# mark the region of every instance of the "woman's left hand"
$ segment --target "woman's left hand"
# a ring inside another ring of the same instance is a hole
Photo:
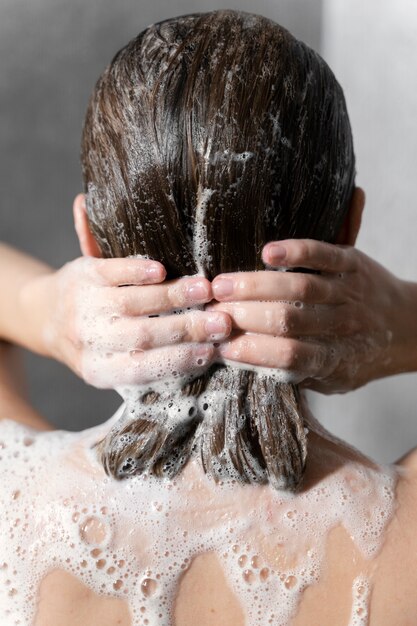
[[[243,272],[218,275],[213,281],[212,288],[216,303],[210,303],[206,309],[227,312],[232,320],[234,332],[218,349],[221,358],[262,367],[284,370],[286,379],[325,393],[335,393],[354,389],[376,378],[395,373],[409,367],[401,355],[407,353],[407,330],[411,325],[408,319],[399,319],[398,310],[407,310],[408,288],[406,283],[398,279],[373,260],[352,247],[332,245],[313,240],[288,240],[281,242],[272,242],[263,249],[263,261],[272,268],[308,268],[320,273],[273,271]],[[284,254],[280,259],[275,252],[279,247]]]

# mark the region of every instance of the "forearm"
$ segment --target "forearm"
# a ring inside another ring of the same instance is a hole
[[[0,342],[0,421],[3,419],[10,419],[40,430],[48,430],[52,427],[37,412],[28,402],[25,391],[23,369],[20,360],[20,354],[16,347],[1,341]]]
[[[47,355],[42,335],[43,308],[45,303],[40,290],[31,289],[30,298],[27,294],[29,287],[37,283],[39,279],[52,274],[52,269],[47,265],[5,244],[0,243],[0,285],[1,293],[0,316],[0,339],[23,346],[33,351]]]

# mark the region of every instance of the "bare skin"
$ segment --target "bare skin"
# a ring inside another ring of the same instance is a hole
[[[378,557],[370,563],[365,560],[343,528],[337,527],[330,532],[327,539],[326,557],[320,581],[304,591],[296,616],[291,622],[291,626],[333,626],[337,624],[348,624],[352,608],[352,584],[357,575],[368,575],[373,580],[373,584],[368,623],[372,626],[414,626],[417,614],[415,556],[417,545],[415,534],[415,516],[417,512],[417,504],[415,496],[417,485],[417,455],[414,451],[406,462],[411,473],[407,479],[401,479],[397,489],[398,509],[387,531],[384,545]],[[177,626],[191,626],[198,623],[204,626],[213,626],[219,623],[225,626],[245,626],[244,618],[237,619],[238,605],[230,590],[217,591],[216,601],[208,592],[206,584],[213,585],[222,572],[212,555],[201,557],[195,573],[191,567],[181,586],[177,604]],[[222,602],[229,602],[232,606],[229,610],[229,621],[222,615],[223,622],[217,622],[209,611],[216,611],[220,596]],[[199,600],[193,603],[184,592],[193,589],[194,598],[204,598],[205,614],[200,612]],[[186,582],[187,576],[193,579]]]
[[[63,570],[55,570],[48,574],[41,583],[39,591],[39,597],[38,610],[34,626],[83,626],[87,624],[105,626],[130,626],[131,620],[127,604],[122,599],[99,597],[76,578]],[[65,588],[65,593],[61,592]]]
[[[0,340],[0,409],[1,413],[0,422],[3,417],[7,416],[15,421],[40,430],[49,430],[53,428],[28,402],[23,373],[20,355],[16,347]]]
[[[296,613],[289,623],[294,626],[333,626],[337,624],[348,624],[352,608],[352,583],[360,574],[371,580],[372,588],[368,623],[372,626],[413,626],[417,612],[415,562],[416,542],[415,521],[417,513],[416,485],[417,477],[417,454],[414,450],[401,464],[408,474],[400,476],[397,488],[397,509],[387,528],[382,549],[374,559],[367,561],[343,526],[335,526],[327,535],[325,554],[319,581],[304,590]],[[175,604],[174,626],[246,626],[244,613],[216,554],[210,552],[196,556],[182,577]],[[72,576],[60,570],[54,570],[45,577],[39,588],[39,606],[35,626],[55,625],[60,626],[116,624],[131,626],[128,602],[96,595]],[[303,490],[316,486],[332,472],[343,472],[344,463],[354,459],[369,466],[370,462],[343,445],[313,434],[310,444],[311,453]],[[262,556],[267,565],[284,568],[294,559],[293,545],[290,553],[278,543],[270,537]],[[204,511],[204,500],[199,505]]]

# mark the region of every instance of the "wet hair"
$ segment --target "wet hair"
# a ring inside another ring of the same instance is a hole
[[[97,83],[88,106],[82,141],[82,160],[89,224],[104,257],[144,255],[164,263],[169,279],[202,271],[209,280],[223,272],[262,270],[261,249],[270,240],[307,237],[333,242],[343,223],[353,190],[355,165],[351,131],[343,93],[331,70],[318,54],[270,19],[242,12],[224,10],[173,18],[148,27],[117,54]],[[173,477],[193,453],[200,456],[205,471],[218,482],[228,478],[250,483],[270,483],[279,488],[296,489],[302,477],[308,448],[297,386],[261,373],[217,364],[181,389],[184,397],[218,397],[214,411],[204,411],[199,403],[190,418],[170,427],[162,412],[155,420],[156,391],[145,394],[134,419],[118,422],[98,447],[106,471],[118,478],[141,472]]]

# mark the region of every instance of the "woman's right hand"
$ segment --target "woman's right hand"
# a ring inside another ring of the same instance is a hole
[[[205,370],[214,358],[215,349],[212,343],[224,340],[231,332],[231,320],[226,312],[187,311],[188,307],[203,305],[212,299],[211,283],[203,277],[195,276],[165,282],[165,269],[159,262],[139,258],[117,259],[99,259],[84,257],[68,263],[57,271],[38,276],[25,285],[21,299],[29,316],[32,309],[41,330],[43,348],[41,352],[63,362],[88,383],[99,388],[111,388],[132,384],[144,384],[168,376],[180,376]],[[178,314],[164,314],[178,309]]]

